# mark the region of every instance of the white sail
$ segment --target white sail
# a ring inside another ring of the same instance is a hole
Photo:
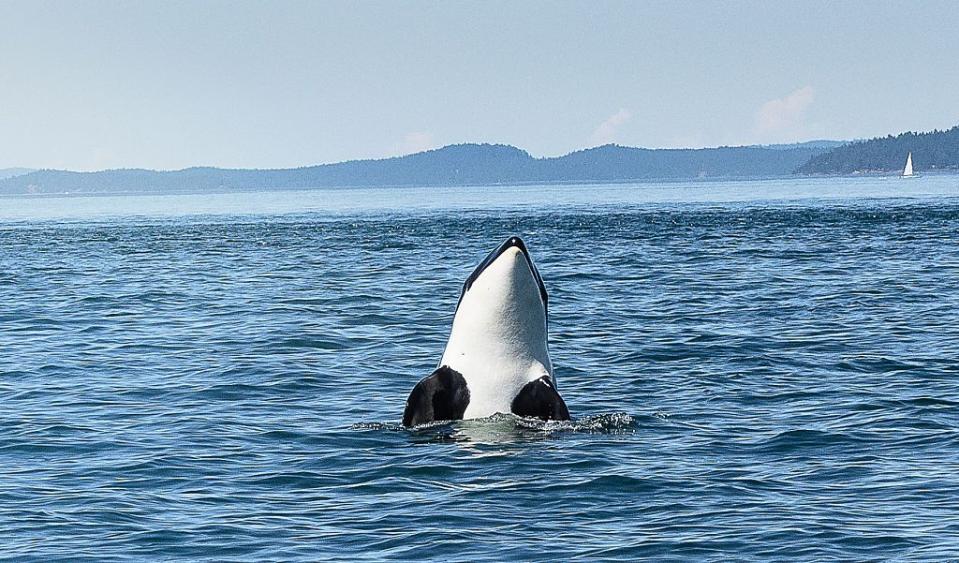
[[[909,152],[905,166],[902,173],[902,177],[913,176],[914,174],[913,169],[913,165],[912,161],[911,152]]]

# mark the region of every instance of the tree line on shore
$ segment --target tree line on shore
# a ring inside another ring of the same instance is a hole
[[[914,169],[918,172],[923,171],[959,169],[959,126],[943,131],[937,130],[921,133],[909,132],[845,144],[830,151],[814,156],[796,169],[796,174],[828,174],[885,173],[902,170],[908,154],[912,153]]]

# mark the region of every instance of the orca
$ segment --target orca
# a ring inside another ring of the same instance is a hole
[[[569,410],[557,390],[548,348],[548,298],[545,286],[524,242],[513,235],[486,257],[465,281],[454,315],[449,338],[436,370],[416,384],[407,400],[402,423],[407,427],[443,420],[457,420],[487,417],[499,413],[550,420],[570,420]]]

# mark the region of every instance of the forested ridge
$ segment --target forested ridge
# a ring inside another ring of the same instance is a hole
[[[849,143],[813,157],[795,170],[799,174],[844,174],[867,173],[888,173],[902,170],[908,154],[912,153],[915,172],[959,169],[959,125],[945,131],[936,130],[923,133],[907,132],[896,135]]]

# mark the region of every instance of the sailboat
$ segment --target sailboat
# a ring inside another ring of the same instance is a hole
[[[907,156],[907,160],[901,175],[902,178],[906,178],[915,177],[913,169],[912,156],[910,151]]]

